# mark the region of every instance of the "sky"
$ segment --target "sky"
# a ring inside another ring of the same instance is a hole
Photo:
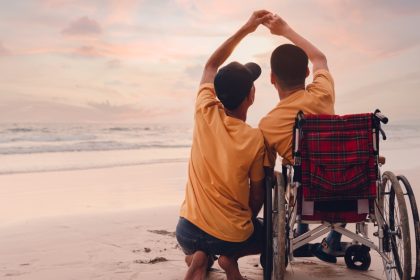
[[[267,9],[281,16],[299,33],[316,45],[327,56],[329,67],[335,81],[337,114],[369,112],[379,108],[394,122],[412,123],[420,120],[420,31],[420,1],[414,0],[282,0],[243,1],[179,0],[0,0],[0,122],[83,122],[192,123],[194,102],[204,63],[214,50],[246,22],[254,10]],[[270,80],[269,58],[272,50],[288,40],[270,34],[269,30],[262,26],[245,38],[227,61],[258,62],[264,71],[256,84],[256,100],[248,115],[249,124],[255,125],[279,100]]]

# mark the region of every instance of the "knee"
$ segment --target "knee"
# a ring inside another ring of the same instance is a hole
[[[225,256],[220,256],[218,260],[219,267],[220,266],[222,269],[226,270],[232,267],[233,266],[237,266],[237,261],[235,259]]]
[[[198,251],[194,253],[192,261],[192,265],[199,267],[207,267],[208,259],[208,257],[206,253],[202,251]]]

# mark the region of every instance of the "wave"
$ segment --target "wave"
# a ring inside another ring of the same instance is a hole
[[[125,127],[110,127],[112,128],[107,128],[103,130],[106,131],[149,131],[152,129],[149,127],[137,127],[133,128]]]
[[[101,169],[108,168],[123,167],[145,165],[159,164],[170,163],[184,162],[188,161],[188,158],[173,158],[169,159],[155,159],[143,161],[134,162],[112,163],[98,164],[87,166],[72,166],[50,167],[43,167],[39,168],[37,167],[33,167],[25,169],[5,170],[0,170],[0,175],[22,174],[27,173],[40,173],[60,171],[69,171],[84,170]]]
[[[11,128],[6,131],[14,133],[25,132],[31,132],[34,130],[30,128]]]
[[[5,125],[0,125],[0,155],[21,154],[47,153],[70,152],[101,151],[142,149],[155,148],[181,148],[190,147],[191,143],[191,128],[187,126],[147,125],[136,125],[102,124],[97,125],[89,124],[7,124]]]
[[[162,149],[177,148],[188,148],[192,145],[180,144],[134,144],[136,143],[130,144],[125,143],[110,141],[103,141],[99,142],[89,141],[71,145],[64,146],[62,145],[28,146],[17,146],[6,148],[0,148],[0,155],[25,154],[51,153],[72,152],[106,151],[149,149],[158,148]]]

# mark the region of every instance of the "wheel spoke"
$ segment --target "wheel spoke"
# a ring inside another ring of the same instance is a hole
[[[387,271],[392,277],[391,279],[409,279],[411,276],[411,251],[409,229],[407,209],[406,207],[404,195],[398,182],[398,179],[390,172],[385,172],[383,176],[382,189],[380,196],[380,205],[385,224],[384,231],[384,249],[390,248],[385,253],[392,262],[390,266],[384,264]]]

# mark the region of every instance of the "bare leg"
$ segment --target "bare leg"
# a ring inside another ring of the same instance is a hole
[[[217,260],[221,268],[225,271],[227,276],[227,280],[245,280],[240,273],[238,266],[237,260],[233,258],[225,256],[219,256],[221,257]]]
[[[205,279],[206,274],[207,270],[208,257],[206,253],[202,251],[198,251],[191,255],[186,256],[185,260],[189,268],[185,277],[185,280],[201,280]]]
[[[228,257],[229,256],[220,256],[218,262],[220,266],[223,270],[225,270],[227,277],[228,280],[245,280],[240,273],[237,260],[242,257],[249,255],[261,254],[263,249],[261,244],[253,243],[251,244],[250,244],[245,248],[237,252],[232,256]]]
[[[188,267],[190,267],[191,263],[192,263],[193,255],[188,255],[185,257],[185,261]]]

